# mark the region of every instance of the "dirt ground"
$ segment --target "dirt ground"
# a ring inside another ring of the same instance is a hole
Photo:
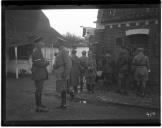
[[[118,119],[122,120],[127,119],[143,119],[147,120],[154,119],[159,119],[160,115],[160,111],[155,109],[140,108],[136,107],[118,105],[106,103],[101,103],[96,100],[90,101],[85,104],[83,104],[79,102],[73,102],[69,100],[67,101],[68,107],[66,110],[56,109],[57,105],[58,107],[60,103],[60,98],[57,96],[55,88],[55,80],[54,76],[50,75],[49,80],[45,82],[44,86],[43,99],[43,103],[48,107],[50,111],[45,113],[39,113],[35,112],[34,89],[35,91],[34,84],[34,83],[29,77],[25,78],[21,78],[17,80],[14,78],[7,78],[6,81],[6,106],[5,104],[6,112],[6,120],[9,121],[18,120],[16,121],[39,120],[97,120],[107,120],[112,119],[116,120]],[[154,116],[148,116],[148,113],[156,113],[152,115]]]

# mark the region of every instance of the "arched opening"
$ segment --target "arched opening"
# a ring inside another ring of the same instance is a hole
[[[127,30],[126,32],[126,36],[125,45],[133,52],[138,48],[140,47],[145,49],[145,52],[147,55],[148,51],[148,45],[149,33],[149,29],[130,29],[132,30]]]
[[[130,35],[126,36],[126,44],[128,48],[129,46],[129,49],[133,52],[138,48],[144,48],[145,49],[145,53],[148,54],[148,42],[149,36],[146,34],[132,34],[134,35]]]

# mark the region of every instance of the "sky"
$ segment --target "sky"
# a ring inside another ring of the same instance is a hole
[[[62,35],[67,33],[68,32],[77,36],[82,36],[83,29],[79,26],[92,27],[96,28],[96,24],[94,23],[93,22],[97,20],[97,17],[98,9],[50,9],[46,10],[42,10],[43,12],[48,18],[50,22],[50,26],[52,27]]]

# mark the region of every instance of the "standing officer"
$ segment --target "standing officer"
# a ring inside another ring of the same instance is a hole
[[[62,109],[66,108],[66,101],[67,85],[67,81],[69,80],[70,76],[70,75],[72,64],[70,57],[68,54],[68,53],[65,49],[64,44],[64,40],[63,40],[59,38],[58,37],[58,42],[57,40],[59,51],[55,61],[54,68],[56,76],[56,87],[57,91],[61,94],[61,103],[60,107],[57,108],[62,108]]]
[[[86,72],[86,79],[87,85],[87,89],[89,93],[94,93],[94,89],[96,76],[96,62],[94,56],[91,51],[89,51],[88,56],[88,68]]]
[[[80,62],[80,79],[81,91],[83,91],[83,83],[84,85],[83,80],[84,80],[87,68],[88,61],[88,57],[86,55],[86,51],[82,51],[82,56],[79,58]]]
[[[142,48],[138,48],[137,50],[137,54],[134,58],[133,60],[133,64],[135,67],[135,71],[134,75],[137,86],[137,87],[139,90],[141,96],[144,96],[145,95],[145,91],[146,83],[148,80],[148,72],[150,72],[149,60],[147,56],[145,56],[143,52],[144,52],[144,49]]]
[[[73,94],[71,94],[72,98],[73,98],[76,93],[77,95],[78,89],[79,80],[80,72],[80,66],[79,59],[76,55],[76,53],[77,51],[73,49],[72,52],[71,61],[72,59],[72,67],[70,77],[70,85],[73,89],[73,93],[72,91]]]
[[[129,66],[129,71],[130,85],[131,87],[135,92],[137,88],[136,87],[136,83],[134,75],[136,67],[133,63],[133,60],[136,55],[137,55],[138,51],[139,50],[134,50],[133,52],[133,49],[130,53]]]
[[[103,74],[105,81],[103,82],[107,85],[105,86],[111,86],[113,83],[113,66],[112,57],[110,53],[106,53],[105,58],[103,62]]]
[[[127,50],[122,47],[121,48],[119,56],[117,63],[118,67],[117,70],[118,68],[118,84],[120,93],[127,94],[127,87],[128,75],[129,61],[129,55]]]
[[[35,84],[35,89],[36,87],[35,94],[36,108],[36,112],[44,112],[48,111],[44,105],[43,106],[41,100],[42,98],[42,94],[44,81],[47,79],[48,79],[48,73],[46,68],[49,64],[49,62],[47,62],[43,57],[43,53],[42,55],[41,48],[42,48],[44,44],[42,38],[40,37],[35,40],[35,47],[32,54],[32,63],[33,63],[31,71],[32,71],[32,79],[34,80]]]

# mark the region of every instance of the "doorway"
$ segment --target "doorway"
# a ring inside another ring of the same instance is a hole
[[[126,36],[126,46],[132,51],[130,52],[134,52],[137,48],[144,48],[146,55],[148,52],[148,35],[146,34],[132,34],[134,35],[130,35]]]

